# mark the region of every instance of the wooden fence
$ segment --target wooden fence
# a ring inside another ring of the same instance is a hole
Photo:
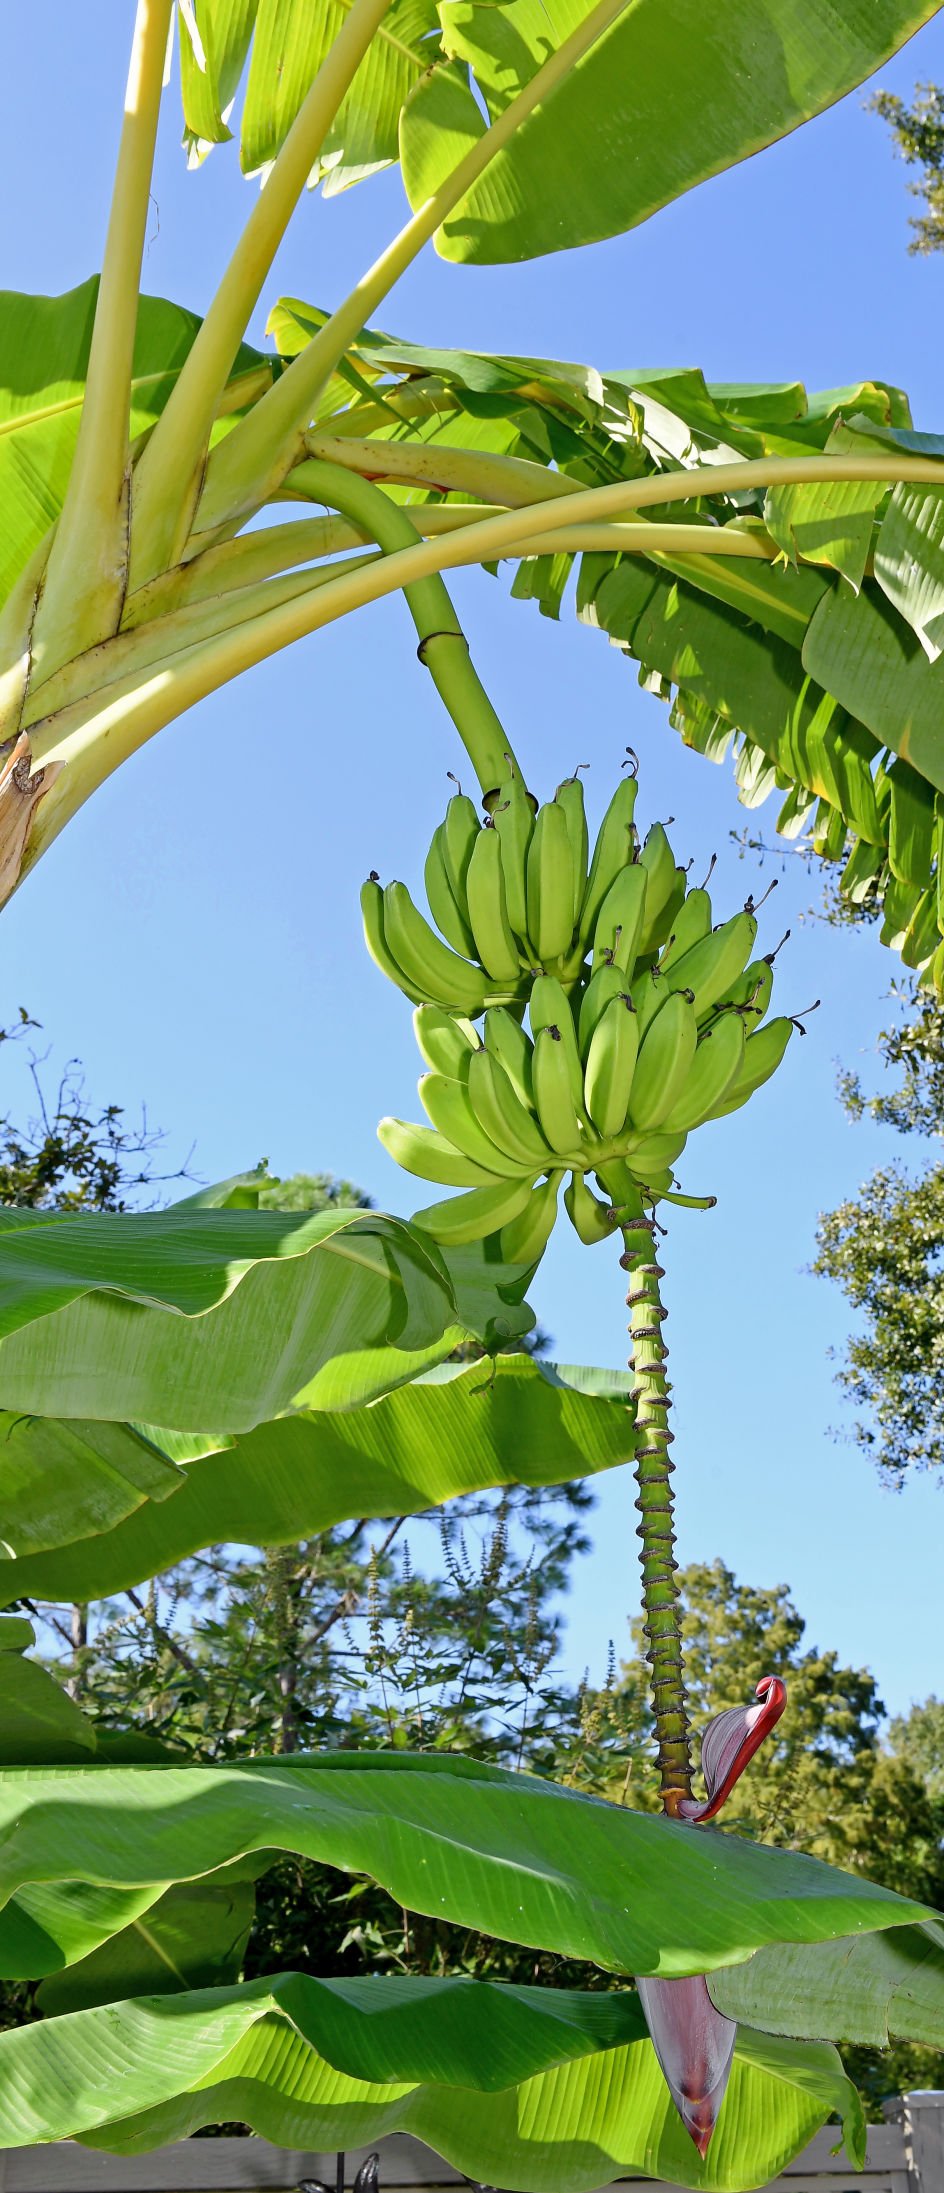
[[[135,2158],[110,2157],[69,2142],[0,2152],[0,2193],[290,2193],[312,2179],[332,2188],[337,2184],[337,2155],[282,2149],[254,2137],[188,2140]],[[785,2193],[944,2193],[944,2092],[910,2093],[886,2105],[886,2124],[870,2127],[865,2173],[857,2174],[843,2157],[829,2153],[837,2134],[824,2130],[774,2184]],[[396,2136],[379,2142],[380,2193],[427,2193],[468,2183],[416,2139]],[[344,2157],[344,2184],[349,2190],[369,2151],[363,2148]],[[652,2179],[623,2178],[618,2185],[660,2192]]]

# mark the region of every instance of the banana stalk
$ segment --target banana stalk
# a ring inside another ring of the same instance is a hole
[[[636,1428],[635,1466],[643,1607],[663,1810],[676,1818],[682,1803],[693,1804],[690,1723],[686,1712],[676,1569],[672,1476],[669,1385],[666,1373],[667,1350],[660,1331],[665,1315],[658,1284],[664,1273],[655,1254],[654,1219],[646,1215],[639,1195],[628,1202],[622,1180],[608,1181],[604,1173],[603,1185],[614,1192],[615,1217],[625,1245],[620,1261],[629,1278],[627,1296]]]

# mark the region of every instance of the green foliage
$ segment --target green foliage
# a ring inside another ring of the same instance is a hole
[[[925,1783],[930,1798],[936,1803],[944,1803],[944,1701],[932,1696],[919,1705],[914,1705],[907,1716],[895,1718],[890,1724],[889,1735],[894,1751],[907,1759]]]
[[[888,1483],[900,1488],[912,1470],[941,1470],[944,1460],[941,1366],[944,1343],[944,1279],[940,1260],[944,1241],[944,1167],[934,1164],[912,1180],[894,1163],[875,1172],[855,1196],[819,1219],[814,1271],[836,1281],[864,1323],[848,1342],[838,1381],[859,1411],[851,1434]],[[938,1139],[944,1131],[944,1014],[935,999],[919,996],[897,998],[902,1013],[878,1038],[878,1053],[886,1069],[899,1069],[902,1077],[892,1090],[864,1094],[859,1075],[844,1075],[839,1094],[852,1118],[869,1116],[903,1134]]]
[[[919,179],[908,183],[908,193],[924,201],[925,211],[909,223],[915,233],[908,249],[913,254],[927,254],[944,248],[944,92],[932,82],[916,85],[913,102],[910,106],[897,95],[881,91],[868,104],[890,126],[897,154],[910,166],[918,166],[921,171]]]
[[[440,17],[429,0],[396,0],[341,106],[314,169],[336,190],[400,156],[410,200],[421,204],[484,128],[482,114],[499,117],[545,61],[589,21],[592,31],[551,100],[530,117],[447,221],[437,243],[445,256],[480,263],[522,259],[620,233],[696,184],[791,130],[869,75],[931,12],[929,0],[843,0],[828,28],[806,0],[739,0],[720,40],[695,0],[650,0],[610,22],[588,2],[557,20],[528,0],[482,12],[456,6]],[[182,26],[182,82],[187,139],[202,153],[231,134],[224,118],[250,56],[240,135],[240,164],[250,173],[274,158],[343,19],[341,7],[270,9],[205,0]],[[591,162],[585,152],[603,112],[607,119],[605,139]],[[666,84],[672,86],[673,130],[664,128]]]
[[[328,2149],[368,2143],[389,2130],[410,2130],[476,2181],[495,2179],[533,2193],[579,2193],[621,2172],[649,2170],[691,2187],[729,2189],[764,2181],[802,2146],[833,2109],[841,2113],[849,2159],[862,2162],[863,2130],[857,2103],[833,2048],[740,2031],[726,2112],[706,2164],[699,2160],[673,2108],[634,1996],[591,1996],[445,1981],[321,1981],[290,1974],[242,1988],[86,2011],[1,2037],[0,2134],[8,2145],[77,2134],[96,2147],[131,2153],[184,2136],[233,2112],[281,2146]],[[113,2072],[107,2085],[100,2078],[103,2047]]]

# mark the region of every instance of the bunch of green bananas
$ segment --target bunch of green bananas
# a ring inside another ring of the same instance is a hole
[[[686,874],[677,867],[664,831],[657,823],[640,848],[633,821],[637,789],[635,775],[624,776],[603,818],[591,859],[582,785],[576,775],[560,785],[554,799],[535,810],[519,776],[513,772],[500,787],[483,824],[470,797],[456,793],[434,835],[425,866],[426,891],[435,929],[399,881],[382,888],[375,874],[363,886],[361,901],[367,947],[379,966],[416,1003],[435,1003],[448,1012],[477,1018],[488,1005],[523,1006],[536,974],[555,974],[569,993],[581,978],[589,949],[601,960],[608,951],[623,969],[654,956],[670,934],[685,893]]]
[[[648,903],[650,870],[641,856],[619,870],[619,900],[607,889],[592,928],[592,959],[561,975],[538,973],[530,982],[527,1001],[530,1037],[514,1004],[490,1004],[480,1038],[470,1016],[423,999],[413,1016],[418,1044],[429,1070],[418,1083],[428,1128],[387,1117],[377,1131],[394,1160],[415,1175],[466,1191],[414,1215],[444,1245],[468,1242],[499,1231],[505,1259],[527,1265],[539,1260],[554,1225],[561,1186],[570,1173],[563,1199],[574,1227],[585,1243],[606,1238],[612,1230],[611,1209],[641,1190],[650,1199],[691,1200],[676,1194],[673,1169],[693,1128],[738,1109],[778,1067],[796,1023],[787,1016],[763,1022],[773,989],[773,955],[752,960],[758,924],[752,902],[715,928],[707,889],[688,890],[661,831],[667,857],[656,877],[655,897],[663,920],[666,866],[683,881],[662,947],[654,953]],[[606,1201],[593,1194],[586,1175],[594,1174]],[[626,805],[625,783],[610,808]]]

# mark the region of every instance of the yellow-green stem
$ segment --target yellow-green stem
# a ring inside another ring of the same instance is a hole
[[[437,572],[403,589],[418,636],[418,657],[428,670],[465,747],[484,795],[497,789],[508,773],[508,763],[521,776],[507,735],[472,663],[469,647],[442,577]],[[325,502],[369,531],[385,554],[419,543],[421,536],[407,511],[371,482],[337,464],[312,460],[314,491],[323,490]]]
[[[76,451],[33,630],[33,659],[47,671],[116,629],[127,578],[129,410],[139,286],[164,67],[173,0],[138,0],[121,138]]]
[[[434,443],[383,441],[313,431],[303,438],[309,457],[333,461],[374,480],[410,482],[448,492],[458,491],[513,507],[581,492],[580,483],[533,461]],[[308,470],[304,464],[293,469],[286,486],[296,479],[303,485]]]
[[[239,345],[285,231],[356,72],[390,4],[390,0],[355,0],[320,68],[259,195],[174,390],[135,473],[132,504],[131,581],[136,588],[178,560],[189,530],[201,485],[210,432]]]
[[[317,402],[335,368],[368,319],[479,176],[537,106],[544,104],[586,51],[599,40],[627,5],[627,0],[597,0],[585,18],[549,57],[396,237],[271,390],[211,455],[195,528],[200,533],[234,527],[241,517],[260,507],[274,491],[297,454],[297,439],[313,420]]]
[[[67,765],[38,810],[24,865],[30,866],[89,795],[135,749],[207,694],[300,637],[433,571],[518,552],[528,553],[532,543],[546,544],[560,520],[559,512],[544,505],[485,518],[455,534],[385,556],[369,568],[345,574],[278,607],[268,608],[264,588],[244,589],[243,622],[219,635],[179,647],[178,619],[169,619],[164,666],[143,679],[133,667],[99,699],[88,695],[70,708],[35,723],[32,744],[34,769],[57,760]],[[721,466],[704,466],[583,492],[568,503],[568,521],[589,522],[610,511],[800,480],[838,480],[867,477],[944,484],[944,466],[890,451],[887,457],[766,459]]]

